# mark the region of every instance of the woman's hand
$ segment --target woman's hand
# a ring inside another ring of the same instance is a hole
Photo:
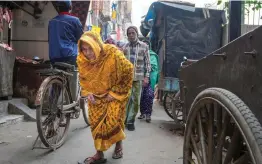
[[[109,102],[114,101],[112,100],[116,99],[109,94],[107,94],[106,100]]]
[[[88,94],[87,97],[88,100],[93,104],[97,103],[96,102],[93,94]]]
[[[148,85],[149,83],[149,78],[147,77],[145,77],[143,81],[143,85],[144,87]]]

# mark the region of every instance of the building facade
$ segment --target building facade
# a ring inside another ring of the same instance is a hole
[[[132,5],[132,1],[117,1],[110,0],[106,1],[91,1],[91,6],[88,12],[88,16],[86,24],[87,25],[86,29],[93,27],[98,28],[100,28],[100,32],[103,39],[105,40],[109,35],[113,38],[119,41],[122,40],[126,40],[126,30],[128,25],[132,23],[131,19]],[[116,13],[116,17],[114,19],[112,16],[113,11],[117,12]]]

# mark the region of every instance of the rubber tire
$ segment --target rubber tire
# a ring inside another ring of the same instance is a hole
[[[90,127],[88,116],[89,116],[88,113],[87,108],[86,110],[87,106],[86,102],[87,104],[86,100],[80,98],[81,96],[81,87],[79,82],[78,90],[79,88],[78,93],[78,97],[77,95],[80,106],[80,108],[82,111],[83,116],[84,120],[88,127],[89,125]]]
[[[88,108],[86,104],[86,101],[82,99],[80,99],[80,107],[82,110],[83,115],[85,123],[88,125],[86,126],[90,126],[88,117],[89,115],[88,114],[88,110],[85,108]]]
[[[51,79],[50,81],[44,84],[43,85],[42,83],[40,88],[44,88],[43,91],[43,95],[41,101],[41,105],[36,108],[36,116],[37,128],[40,139],[44,145],[48,148],[50,148],[57,149],[63,145],[67,136],[70,123],[70,117],[66,117],[67,120],[65,121],[67,122],[64,133],[63,137],[60,142],[59,144],[55,145],[50,145],[47,141],[43,133],[41,118],[42,114],[42,106],[45,93],[48,85],[55,84],[53,83],[58,83],[62,85],[62,84],[61,80],[57,79]],[[66,90],[69,95],[68,89],[66,89]],[[73,103],[71,102],[70,102],[68,103]]]
[[[165,111],[170,118],[174,119],[173,114],[169,112],[167,106],[166,101],[169,94],[172,94],[174,98],[176,93],[166,92],[168,93],[165,93],[163,102],[163,106]]]
[[[184,146],[184,156],[185,158],[186,149],[185,151],[186,146],[186,142],[190,136],[188,133],[189,128],[192,123],[194,123],[194,116],[197,112],[194,111],[194,108],[197,103],[202,99],[207,97],[215,99],[223,104],[228,110],[227,112],[231,115],[240,128],[240,131],[244,137],[247,143],[248,147],[251,151],[253,155],[254,159],[256,163],[254,164],[261,164],[262,162],[262,129],[261,125],[258,120],[246,104],[239,98],[234,94],[224,89],[218,88],[210,88],[205,90],[198,94],[191,106],[191,107],[187,120],[185,135]],[[189,164],[187,163],[184,158],[183,163],[185,164]]]

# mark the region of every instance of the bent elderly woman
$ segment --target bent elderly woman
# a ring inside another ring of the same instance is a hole
[[[103,43],[99,35],[93,32],[88,31],[83,34],[79,42],[79,54],[77,58],[77,62],[79,70],[79,77],[82,90],[81,96],[87,98],[88,104],[90,125],[95,147],[97,152],[93,157],[89,157],[85,159],[84,163],[89,164],[106,163],[106,159],[104,156],[103,152],[109,149],[114,144],[116,144],[113,156],[114,159],[120,159],[123,155],[122,139],[123,141],[126,136],[124,132],[125,110],[126,105],[129,98],[133,80],[133,66],[125,57],[122,52],[117,49],[114,45],[104,44]]]

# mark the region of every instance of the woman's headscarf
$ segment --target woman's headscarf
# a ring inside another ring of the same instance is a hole
[[[78,45],[79,45],[78,50],[79,53],[78,58],[79,58],[78,62],[82,62],[95,63],[99,61],[105,57],[106,55],[107,54],[103,53],[104,49],[104,45],[105,46],[99,34],[96,33],[91,31],[88,31],[84,33],[80,39]],[[81,46],[82,42],[84,42],[90,45],[96,57],[96,59],[94,60],[90,60],[86,58],[84,54],[83,54],[81,50]]]
[[[119,94],[123,94],[121,100],[127,97],[129,93],[125,89],[124,93],[121,93],[124,87],[122,85],[132,85],[133,78],[133,66],[125,57],[122,52],[118,50],[116,46],[108,44],[104,44],[99,34],[89,31],[83,34],[79,41],[79,53],[77,57],[77,63],[79,72],[79,76],[80,84],[82,88],[81,92],[83,97],[90,93],[94,94],[99,97],[102,97],[109,92],[115,91]],[[84,42],[90,45],[96,57],[96,60],[88,60],[85,56],[81,51],[81,43]],[[115,93],[110,93],[116,96],[114,98],[120,97]],[[120,82],[118,81],[124,79],[126,80]]]

